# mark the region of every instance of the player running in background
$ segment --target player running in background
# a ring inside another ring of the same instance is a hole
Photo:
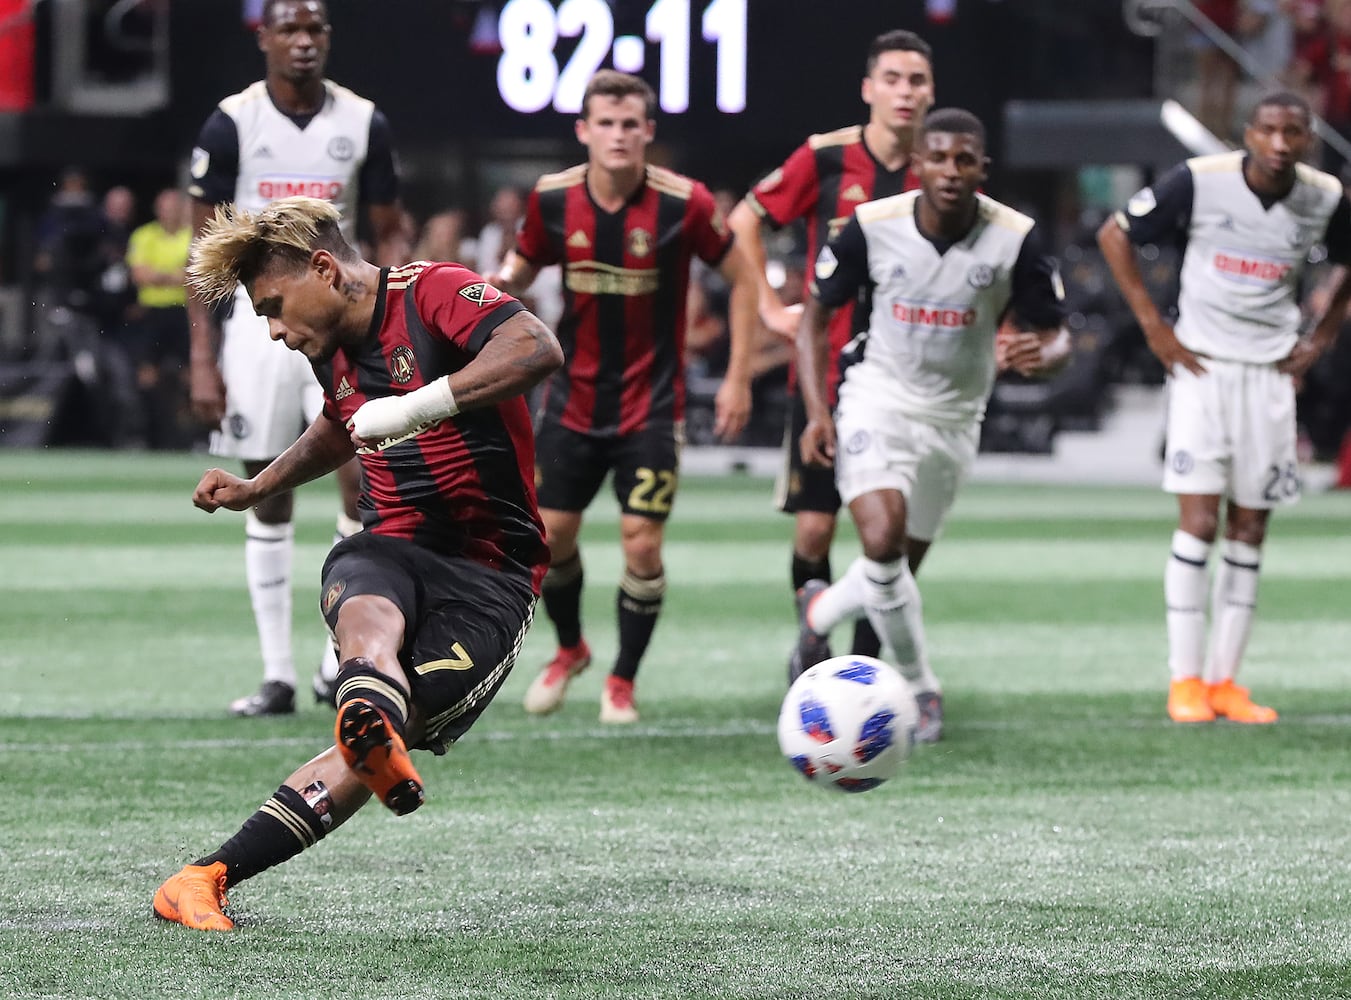
[[[998,367],[1033,376],[1052,374],[1068,360],[1070,341],[1061,325],[1063,295],[1055,262],[1045,255],[1034,220],[978,192],[987,170],[984,127],[969,111],[946,109],[930,113],[916,142],[913,162],[921,189],[859,206],[841,232],[819,253],[798,339],[800,385],[808,420],[800,442],[804,464],[835,468],[839,492],[857,526],[863,553],[833,585],[817,579],[804,584],[799,640],[788,669],[793,676],[829,655],[824,641],[835,624],[864,612],[895,654],[898,667],[914,689],[922,717],[916,739],[932,743],[942,735],[941,687],[926,657],[920,595],[909,564],[926,554],[977,454],[981,424]],[[830,312],[869,291],[872,303],[865,354],[845,370],[835,417],[828,396]]]
[[[323,200],[288,197],[259,212],[219,212],[195,246],[190,278],[205,303],[227,299],[240,281],[268,336],[308,361],[324,390],[324,409],[296,442],[250,480],[213,468],[204,475],[193,496],[203,510],[242,510],[331,471],[357,454],[364,472],[361,505],[366,530],[335,544],[324,565],[321,606],[342,655],[334,746],[298,768],[221,849],[187,866],[160,886],[152,904],[158,916],[201,930],[228,930],[233,923],[222,911],[226,889],[311,847],[375,796],[399,815],[423,802],[423,785],[407,748],[444,753],[475,721],[508,675],[529,624],[548,557],[533,489],[533,446],[528,409],[521,395],[563,362],[554,334],[518,303],[459,265],[418,263],[384,270],[362,259],[341,234],[338,210]]]
[[[1299,162],[1313,144],[1310,106],[1298,95],[1274,92],[1257,103],[1244,133],[1245,150],[1188,160],[1139,193],[1101,227],[1097,240],[1149,346],[1168,372],[1168,422],[1163,489],[1178,496],[1179,518],[1164,579],[1171,680],[1167,708],[1173,721],[1196,724],[1220,717],[1243,723],[1274,723],[1276,711],[1253,703],[1247,690],[1235,682],[1255,612],[1262,546],[1272,508],[1296,500],[1300,490],[1296,450],[1295,384],[1335,339],[1351,293],[1351,284],[1345,274],[1310,334],[1302,338],[1298,286],[1311,250],[1321,241],[1333,262],[1351,262],[1351,210],[1339,180]],[[1183,242],[1177,322],[1167,322],[1147,293],[1132,245]],[[1207,563],[1217,535],[1221,500],[1226,500],[1224,539],[1210,590],[1209,649],[1207,645]]]
[[[233,203],[254,211],[287,194],[315,195],[333,202],[342,213],[345,235],[354,242],[359,204],[364,204],[384,262],[405,261],[391,130],[383,115],[370,102],[324,78],[331,29],[323,0],[266,0],[257,40],[266,60],[266,78],[222,101],[203,126],[190,162],[194,234],[199,234],[218,204]],[[228,303],[230,314],[221,323],[197,296],[189,294],[191,396],[197,418],[218,428],[211,436],[211,454],[241,460],[247,475],[254,475],[295,440],[322,404],[320,390],[304,360],[266,339],[264,322],[254,315],[241,291]],[[291,643],[292,573],[294,549],[293,494],[283,490],[246,513],[246,573],[263,659],[263,683],[257,692],[232,702],[229,710],[245,717],[293,712],[296,676]],[[360,530],[355,506],[359,475],[354,463],[339,472],[344,511],[338,517],[337,538]],[[330,701],[337,660],[326,637],[323,664],[314,680],[316,696]]]
[[[537,487],[553,561],[543,587],[543,603],[558,633],[559,650],[525,694],[525,708],[540,715],[560,707],[569,681],[590,663],[591,652],[581,629],[583,569],[578,540],[583,514],[610,471],[620,508],[624,572],[617,592],[618,652],[601,697],[601,722],[635,722],[634,679],[656,624],[666,586],[662,557],[664,526],[675,498],[685,405],[684,356],[685,312],[691,259],[696,256],[717,267],[732,286],[730,316],[731,352],[726,375],[716,397],[716,433],[731,439],[746,425],[750,407],[749,369],[756,321],[756,292],[751,265],[730,234],[709,190],[700,182],[646,163],[646,149],[655,136],[655,94],[641,78],[603,69],[589,82],[575,130],[588,155],[587,163],[541,178],[531,195],[517,245],[490,281],[514,294],[523,294],[542,267],[562,263],[566,307],[558,329],[568,363],[549,383],[537,422]]]
[[[778,168],[757,184],[729,216],[729,226],[753,259],[759,283],[759,313],[769,329],[790,340],[796,338],[799,310],[784,307],[765,276],[766,253],[760,230],[762,220],[777,229],[799,219],[806,220],[808,262],[836,234],[859,204],[912,189],[917,185],[909,166],[915,131],[933,100],[934,88],[930,46],[910,31],[894,30],[876,37],[868,48],[861,97],[870,110],[868,123],[810,137]],[[801,397],[790,377],[790,399],[784,443],[784,464],[776,490],[779,509],[795,516],[791,577],[795,596],[809,579],[831,579],[830,552],[841,502],[831,469],[803,465],[798,442],[807,421]],[[834,406],[839,383],[839,355],[849,341],[867,327],[867,303],[845,303],[831,317],[827,379],[828,402]],[[866,618],[857,620],[852,650],[863,655],[877,655],[880,642]]]

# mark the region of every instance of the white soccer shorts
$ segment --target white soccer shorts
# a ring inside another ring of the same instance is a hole
[[[321,412],[324,394],[306,357],[269,338],[267,320],[257,315],[242,288],[235,296],[232,315],[223,323],[220,365],[226,389],[226,414],[219,429],[211,434],[210,451],[213,455],[251,461],[267,461],[283,453]]]
[[[1296,444],[1296,417],[1294,381],[1270,364],[1255,364],[1202,358],[1207,374],[1197,376],[1179,367],[1168,379],[1167,440],[1163,490],[1176,494],[1225,496],[1246,509],[1267,509],[1297,501],[1300,491]]]
[[[868,492],[891,489],[900,491],[907,499],[907,536],[931,542],[937,535],[955,499],[956,493],[974,465],[979,443],[979,424],[972,424],[956,428],[941,427],[902,415],[893,409],[845,399],[841,402],[836,420],[837,443],[835,456],[837,487],[844,504]]]

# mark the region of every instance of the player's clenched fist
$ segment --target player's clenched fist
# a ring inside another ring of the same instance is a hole
[[[252,480],[245,480],[217,467],[206,471],[193,493],[193,502],[196,507],[208,512],[212,512],[223,507],[230,510],[243,511],[255,505],[259,499],[253,487]]]

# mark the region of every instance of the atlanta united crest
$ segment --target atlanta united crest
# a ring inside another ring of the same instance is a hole
[[[416,371],[415,356],[411,348],[405,345],[398,345],[391,354],[388,365],[390,375],[394,382],[400,385],[407,385],[413,378]]]
[[[345,581],[336,581],[327,588],[324,594],[322,604],[322,610],[324,614],[328,614],[337,602],[345,590]]]
[[[635,228],[628,234],[628,245],[629,253],[635,257],[646,257],[651,253],[653,245],[653,238],[648,232],[640,228]]]

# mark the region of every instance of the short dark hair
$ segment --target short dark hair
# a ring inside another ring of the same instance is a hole
[[[932,65],[932,48],[926,41],[913,32],[902,29],[895,29],[876,36],[868,48],[865,66],[865,76],[871,75],[877,64],[879,58],[883,53],[891,51],[904,51],[915,52],[921,55]]]
[[[1264,107],[1278,107],[1299,110],[1311,123],[1313,115],[1311,105],[1304,97],[1292,91],[1282,90],[1265,94],[1254,106],[1249,118],[1249,124],[1255,122],[1258,112]]]
[[[644,101],[646,118],[653,121],[656,117],[657,101],[656,94],[647,82],[636,76],[610,69],[603,69],[596,72],[588,83],[584,93],[581,112],[581,117],[586,118],[589,112],[590,101],[593,96],[604,96],[620,99],[630,96],[640,96]]]
[[[922,123],[920,135],[936,132],[971,135],[977,139],[984,150],[986,143],[986,130],[979,118],[969,111],[959,108],[945,108],[929,112]]]
[[[285,3],[304,3],[308,0],[264,0],[260,24],[265,27],[269,27],[276,21],[276,8]],[[316,0],[319,4],[323,11],[325,21],[329,20],[326,0]]]

